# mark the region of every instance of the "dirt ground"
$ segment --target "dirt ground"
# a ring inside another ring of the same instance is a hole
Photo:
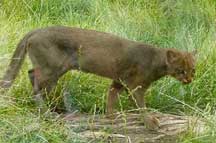
[[[155,130],[150,130],[141,122],[140,117],[138,113],[125,113],[123,114],[117,113],[113,119],[109,119],[103,115],[95,115],[73,114],[69,114],[65,115],[63,119],[67,121],[67,126],[82,137],[86,139],[91,142],[95,142],[100,141],[111,143],[173,143],[178,142],[179,136],[190,131],[196,133],[200,133],[205,130],[205,126],[204,122],[196,117],[182,116],[173,115],[169,114],[155,113],[150,114],[155,116],[159,119],[160,123],[159,129]]]

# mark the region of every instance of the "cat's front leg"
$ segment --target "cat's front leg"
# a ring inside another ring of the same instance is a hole
[[[110,87],[109,92],[107,99],[106,112],[107,116],[111,116],[110,115],[112,116],[114,107],[118,99],[119,94],[123,91],[124,88],[123,85],[116,81],[113,81]]]
[[[141,119],[144,123],[148,129],[155,130],[157,130],[159,128],[159,124],[160,124],[158,119],[154,116],[150,114],[147,110],[144,98],[145,90],[147,89],[143,88],[139,88],[133,92],[132,95],[134,97],[132,97],[137,107],[137,109],[138,107],[140,112],[141,118]]]

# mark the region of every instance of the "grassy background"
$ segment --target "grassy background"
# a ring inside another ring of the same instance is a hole
[[[147,101],[148,107],[164,112],[185,115],[196,115],[206,117],[206,120],[212,123],[209,131],[206,135],[201,137],[191,134],[184,136],[181,141],[187,143],[214,142],[216,138],[215,134],[216,128],[214,122],[216,117],[215,113],[216,101],[216,0],[131,0],[129,1],[123,0],[29,0],[0,0],[0,77],[2,77],[11,56],[19,40],[29,31],[35,28],[44,27],[52,25],[64,25],[98,30],[113,33],[119,36],[155,45],[162,48],[173,47],[179,49],[191,51],[197,48],[198,52],[197,58],[196,77],[191,85],[184,86],[177,81],[171,78],[164,78],[153,84],[147,93]],[[0,96],[0,142],[82,142],[78,136],[74,136],[63,124],[61,121],[46,120],[38,116],[35,109],[30,101],[32,92],[29,80],[28,81],[27,70],[31,68],[30,60],[26,60],[21,72],[12,88],[7,92]],[[68,90],[71,95],[70,103],[79,111],[93,113],[91,112],[104,113],[107,90],[111,81],[108,79],[89,74],[85,74],[78,72],[74,72],[65,75],[59,82],[56,92],[57,97],[50,100],[50,104],[57,102],[61,104],[62,91]],[[119,108],[123,110],[132,108],[128,102],[126,93],[122,93]]]

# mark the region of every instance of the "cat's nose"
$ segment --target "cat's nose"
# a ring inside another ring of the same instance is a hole
[[[190,78],[186,79],[183,79],[183,83],[186,84],[191,83],[192,79]]]
[[[188,78],[187,80],[189,84],[190,83],[192,82],[192,78]]]

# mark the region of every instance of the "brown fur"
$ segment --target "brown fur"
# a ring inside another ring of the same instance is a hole
[[[39,29],[28,33],[18,45],[12,59],[6,74],[1,83],[1,87],[9,87],[12,83],[16,76],[24,59],[25,53],[28,52],[28,53],[33,65],[33,69],[29,71],[29,76],[34,89],[36,101],[42,107],[43,100],[41,92],[45,89],[48,92],[55,86],[60,76],[70,70],[80,70],[84,72],[92,73],[112,79],[113,81],[109,92],[107,104],[107,112],[112,114],[114,103],[116,102],[118,94],[122,92],[125,88],[121,83],[123,83],[131,90],[139,86],[141,86],[134,92],[134,97],[139,107],[144,107],[144,93],[151,83],[159,79],[164,76],[169,75],[174,77],[184,83],[190,83],[192,80],[194,72],[194,58],[192,53],[182,52],[175,49],[161,49],[142,43],[126,39],[107,33],[90,30],[86,30],[77,28],[63,27],[48,27],[50,28]]]

